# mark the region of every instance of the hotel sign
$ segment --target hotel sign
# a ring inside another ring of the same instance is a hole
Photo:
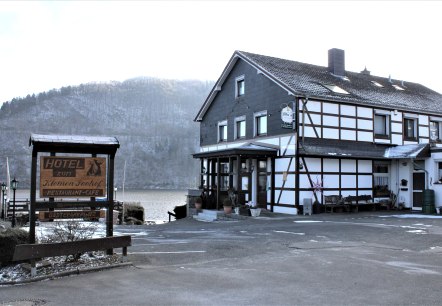
[[[40,159],[40,198],[51,197],[102,197],[106,196],[106,159],[94,157],[62,157],[42,156]]]
[[[281,127],[284,128],[291,129],[293,128],[294,114],[294,113],[291,107],[287,105],[286,107],[281,110],[281,118],[282,122]]]

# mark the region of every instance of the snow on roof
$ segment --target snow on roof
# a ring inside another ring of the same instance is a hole
[[[35,134],[31,134],[30,141],[30,145],[34,143],[52,143],[81,144],[108,145],[119,145],[119,141],[116,137],[100,136],[91,136],[69,135],[51,135]]]
[[[415,158],[429,145],[424,143],[425,144],[414,144],[404,145],[393,147],[388,148],[385,150],[384,157],[387,158],[395,159],[400,158]]]

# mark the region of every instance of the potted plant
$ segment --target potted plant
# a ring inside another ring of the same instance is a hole
[[[225,215],[226,214],[231,214],[232,212],[232,203],[230,199],[231,198],[225,198],[223,201],[223,206]]]
[[[252,201],[249,201],[249,202],[245,204],[247,205],[250,211],[251,216],[254,217],[258,217],[260,215],[261,209],[261,208],[256,207],[256,203]]]
[[[228,191],[228,196],[232,204],[234,211],[235,214],[239,215],[240,213],[240,207],[238,204],[238,198],[236,190],[233,188],[229,188]]]
[[[195,200],[195,207],[197,211],[201,210],[202,208],[202,199],[201,197],[197,197]]]

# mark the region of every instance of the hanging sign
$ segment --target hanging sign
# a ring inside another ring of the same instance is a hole
[[[40,221],[41,220],[62,219],[73,219],[96,218],[105,218],[105,211],[103,210],[99,210],[91,211],[93,210],[85,211],[87,210],[82,210],[80,211],[40,211],[38,216]]]
[[[281,127],[283,128],[292,129],[293,127],[293,111],[291,107],[287,105],[287,106],[282,109],[281,112],[281,118],[282,122]]]
[[[106,158],[74,157],[62,157],[42,156],[40,159],[40,198],[51,197],[104,197],[106,194]]]

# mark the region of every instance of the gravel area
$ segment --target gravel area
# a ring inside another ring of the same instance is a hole
[[[90,252],[92,253],[83,254],[78,261],[71,261],[65,256],[61,256],[48,258],[37,263],[37,272],[36,276],[32,277],[29,268],[29,264],[24,263],[5,266],[0,268],[0,285],[16,282],[28,281],[34,278],[37,279],[47,276],[51,276],[69,272],[77,272],[80,270],[85,270],[93,268],[102,267],[118,264],[120,261],[120,255],[106,255],[105,252]]]

